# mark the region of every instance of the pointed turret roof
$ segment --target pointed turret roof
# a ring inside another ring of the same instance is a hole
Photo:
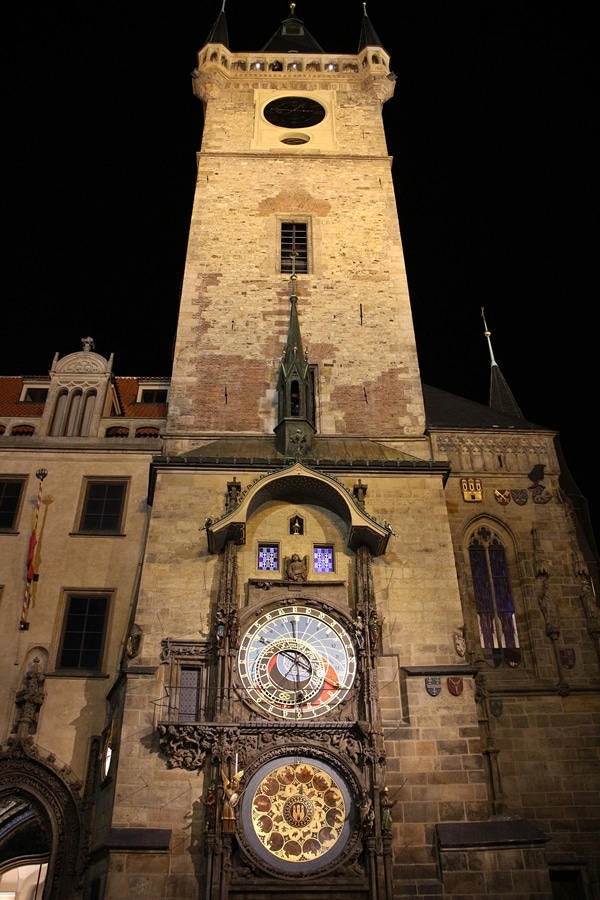
[[[302,377],[304,377],[307,365],[304,355],[297,308],[297,297],[295,291],[290,297],[290,317],[289,321],[287,341],[282,360],[282,374],[287,375],[295,365]]]
[[[290,6],[290,16],[284,20],[279,28],[262,49],[263,52],[305,52],[324,53],[323,49],[313,37],[303,23],[295,14],[295,8],[296,4],[292,2]]]
[[[489,407],[494,410],[516,418],[524,419],[524,416],[494,357],[491,341],[491,333],[488,329],[484,314],[484,310],[482,307],[482,317],[484,322],[485,336],[487,338],[491,361]]]
[[[229,49],[229,41],[228,32],[225,14],[225,6],[226,0],[223,0],[222,4],[222,8],[217,19],[210,32],[205,43],[207,44],[212,43],[222,44]]]
[[[376,32],[367,14],[366,2],[362,4],[364,12],[358,49],[359,54],[366,46],[375,46],[383,48],[383,45]]]

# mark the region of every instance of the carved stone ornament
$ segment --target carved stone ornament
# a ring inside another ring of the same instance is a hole
[[[70,354],[64,357],[57,362],[54,368],[55,373],[94,374],[104,374],[110,371],[110,361],[108,361],[102,356],[90,350],[82,350],[82,351]]]
[[[51,837],[52,848],[46,882],[48,897],[70,897],[75,889],[78,872],[78,856],[81,825],[79,792],[83,786],[67,764],[60,765],[52,753],[45,754],[30,739],[22,740],[17,738],[0,748],[0,808],[4,802],[17,796],[21,799],[30,799],[46,820],[48,832]]]
[[[42,670],[40,658],[36,656],[32,661],[24,678],[22,688],[15,694],[15,703],[17,710],[16,730],[18,730],[21,737],[26,737],[28,733],[35,733],[39,711],[44,701],[46,695],[44,689],[45,675]]]
[[[296,742],[298,747],[305,748],[310,745],[340,756],[349,761],[359,769],[364,769],[366,764],[383,766],[385,759],[384,748],[369,743],[353,722],[297,723],[286,722],[276,723],[255,721],[239,723],[232,725],[207,724],[159,723],[158,730],[160,749],[166,759],[168,767],[196,771],[200,770],[208,759],[221,767],[234,760],[243,768],[247,768],[249,762],[269,749],[287,746]]]
[[[294,553],[291,557],[286,557],[284,562],[285,574],[285,578],[290,581],[299,582],[304,582],[307,580],[308,572],[308,558],[306,555],[302,560],[298,554]]]
[[[464,628],[454,630],[453,637],[453,641],[455,649],[456,654],[461,658],[465,658],[466,654],[466,644],[465,633]]]

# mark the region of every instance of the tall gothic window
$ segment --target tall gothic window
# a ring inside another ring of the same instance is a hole
[[[505,549],[499,537],[486,526],[482,526],[472,535],[469,546],[469,554],[481,644],[487,664],[495,668],[503,663],[511,667],[517,667],[521,660],[521,653],[516,622],[514,601],[510,584],[508,566]]]

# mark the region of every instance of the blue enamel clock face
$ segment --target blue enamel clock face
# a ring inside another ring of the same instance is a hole
[[[289,719],[312,719],[327,713],[345,699],[353,684],[356,671],[356,660],[352,641],[346,630],[333,617],[312,607],[299,605],[277,608],[259,617],[246,632],[241,642],[238,660],[240,678],[250,700],[271,716]]]

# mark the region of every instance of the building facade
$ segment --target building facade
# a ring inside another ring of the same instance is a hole
[[[421,385],[401,241],[381,112],[395,90],[390,60],[365,13],[357,55],[326,54],[293,11],[259,53],[231,51],[223,11],[200,52],[192,84],[205,109],[204,128],[171,380],[118,379],[87,338],[80,352],[55,361],[46,379],[5,379],[0,417],[2,590],[0,612],[8,644],[0,690],[3,727],[0,773],[1,888],[24,900],[39,880],[41,897],[123,900],[134,896],[246,900],[280,896],[390,900],[413,896],[591,898],[599,893],[600,630],[593,550],[553,432],[525,421],[493,358],[489,408]]]

